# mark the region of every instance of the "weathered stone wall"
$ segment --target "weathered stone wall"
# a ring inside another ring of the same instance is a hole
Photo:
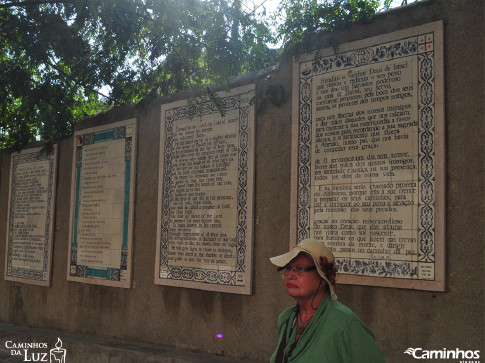
[[[280,311],[294,303],[285,293],[279,276],[267,258],[285,252],[289,245],[291,158],[291,114],[292,64],[284,60],[277,70],[237,81],[234,85],[254,82],[260,87],[270,84],[283,85],[286,103],[278,108],[271,106],[259,110],[256,118],[255,201],[253,294],[249,296],[154,285],[157,218],[158,161],[160,104],[186,98],[183,93],[155,101],[141,108],[130,107],[118,108],[92,117],[79,124],[81,128],[138,117],[138,154],[135,199],[133,287],[129,289],[106,287],[66,281],[73,139],[68,138],[59,142],[58,174],[51,288],[6,281],[4,276],[10,155],[3,151],[0,156],[0,322],[170,346],[267,362],[276,345],[276,320]],[[413,362],[413,358],[402,353],[409,347],[428,349],[480,349],[484,358],[484,186],[484,4],[482,0],[442,0],[423,2],[378,15],[373,23],[355,25],[332,34],[335,41],[344,43],[439,20],[444,22],[445,71],[446,175],[446,269],[447,289],[444,293],[349,285],[337,285],[339,299],[357,313],[372,329],[389,362]],[[215,334],[223,332],[224,338],[219,340]]]

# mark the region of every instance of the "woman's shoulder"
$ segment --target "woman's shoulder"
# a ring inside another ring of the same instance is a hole
[[[359,317],[349,308],[345,305],[340,302],[335,300],[335,301],[331,300],[329,303],[329,313],[327,319],[334,320],[338,321],[340,326],[350,325],[355,322],[359,322],[362,323]]]

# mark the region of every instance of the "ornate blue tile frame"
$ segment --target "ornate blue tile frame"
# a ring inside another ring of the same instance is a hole
[[[17,155],[12,155],[11,174],[11,184],[9,210],[9,229],[7,244],[7,249],[6,278],[23,282],[38,281],[40,284],[48,286],[50,276],[51,246],[53,235],[54,207],[56,177],[57,169],[57,147],[56,145],[52,153],[41,152],[40,148],[29,150],[28,149]],[[13,266],[12,253],[13,255],[13,240],[14,236],[11,232],[15,230],[14,226],[16,209],[15,207],[16,189],[18,185],[17,178],[17,169],[20,164],[28,163],[32,164],[41,161],[48,161],[48,173],[47,200],[45,205],[46,221],[44,228],[42,270],[36,270]]]
[[[75,163],[72,220],[68,278],[78,281],[124,287],[129,287],[131,283],[129,270],[131,258],[130,254],[131,248],[131,224],[134,205],[132,205],[132,195],[134,188],[133,172],[134,164],[134,149],[136,133],[136,120],[117,122],[111,127],[107,126],[90,129],[75,134]],[[81,265],[77,262],[79,210],[81,199],[81,184],[83,147],[89,145],[108,142],[121,139],[125,141],[124,169],[125,174],[123,195],[124,203],[122,227],[122,239],[119,266],[115,268]],[[127,135],[128,123],[134,131]]]
[[[402,279],[417,278],[417,263],[436,263],[436,224],[435,215],[437,194],[436,189],[436,92],[435,40],[436,32],[428,31],[388,42],[353,50],[332,56],[320,57],[317,52],[313,59],[300,61],[294,68],[299,73],[298,104],[298,126],[296,184],[297,184],[296,203],[296,243],[310,236],[311,183],[312,153],[312,77],[319,74],[408,57],[417,57],[418,77],[416,81],[418,88],[418,135],[419,143],[417,152],[419,169],[418,183],[419,187],[418,219],[419,251],[416,261],[385,261],[354,258],[338,258],[336,262],[341,273],[377,277],[389,277]],[[444,288],[444,276],[440,276],[440,289]],[[442,246],[439,255],[443,256]],[[440,160],[440,165],[445,164]]]
[[[163,162],[163,179],[161,183],[162,202],[160,208],[161,214],[159,224],[159,251],[157,271],[165,270],[164,277],[156,276],[156,280],[174,281],[186,282],[193,282],[199,284],[207,284],[207,289],[211,289],[210,285],[216,286],[241,287],[248,288],[249,282],[238,276],[249,273],[248,254],[251,250],[250,245],[252,216],[248,215],[248,198],[252,198],[248,193],[248,179],[251,175],[249,158],[252,153],[250,146],[250,118],[250,112],[254,111],[254,106],[240,100],[243,96],[247,97],[248,93],[236,93],[238,94],[227,96],[220,95],[226,111],[238,111],[238,158],[237,209],[236,242],[236,261],[232,271],[173,265],[168,261],[168,254],[170,242],[170,222],[172,165],[173,139],[172,134],[175,123],[179,120],[204,116],[212,114],[216,115],[220,112],[214,103],[209,101],[200,104],[179,106],[165,109],[163,117],[166,123],[162,123],[164,139],[160,141],[163,145]]]

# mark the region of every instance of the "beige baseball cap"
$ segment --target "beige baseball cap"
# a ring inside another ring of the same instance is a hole
[[[337,296],[334,291],[334,287],[322,270],[320,264],[320,257],[326,257],[329,262],[335,263],[335,258],[331,250],[330,250],[320,241],[313,239],[305,239],[295,246],[288,252],[284,254],[270,258],[270,261],[275,265],[279,267],[284,267],[299,254],[303,252],[309,255],[313,260],[317,271],[322,278],[327,282],[331,295],[331,300],[337,300]]]

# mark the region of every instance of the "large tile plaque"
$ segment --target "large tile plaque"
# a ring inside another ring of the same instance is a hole
[[[19,153],[13,153],[11,157],[10,180],[10,190],[8,206],[7,243],[6,252],[5,280],[15,281],[46,286],[50,285],[53,231],[54,227],[54,215],[57,169],[57,144],[51,152],[45,152],[40,148],[27,149]]]
[[[444,268],[445,234],[443,72],[443,39],[441,21],[351,43],[339,45],[337,55],[332,47],[299,58],[294,64],[293,132],[292,195],[292,244],[309,237],[323,240],[335,254],[339,272],[338,283],[345,283],[399,287],[440,291],[445,288]]]
[[[68,272],[68,280],[103,285],[122,287],[131,287],[131,273],[134,199],[136,151],[136,118],[101,126],[77,131],[74,135],[74,146],[71,199],[70,240]]]
[[[219,93],[227,113],[223,117],[212,102],[189,106],[185,100],[162,106],[158,216],[157,252],[155,274],[155,282],[159,284],[243,294],[251,294],[253,202],[254,156],[254,107],[251,103],[254,93],[254,84]]]

